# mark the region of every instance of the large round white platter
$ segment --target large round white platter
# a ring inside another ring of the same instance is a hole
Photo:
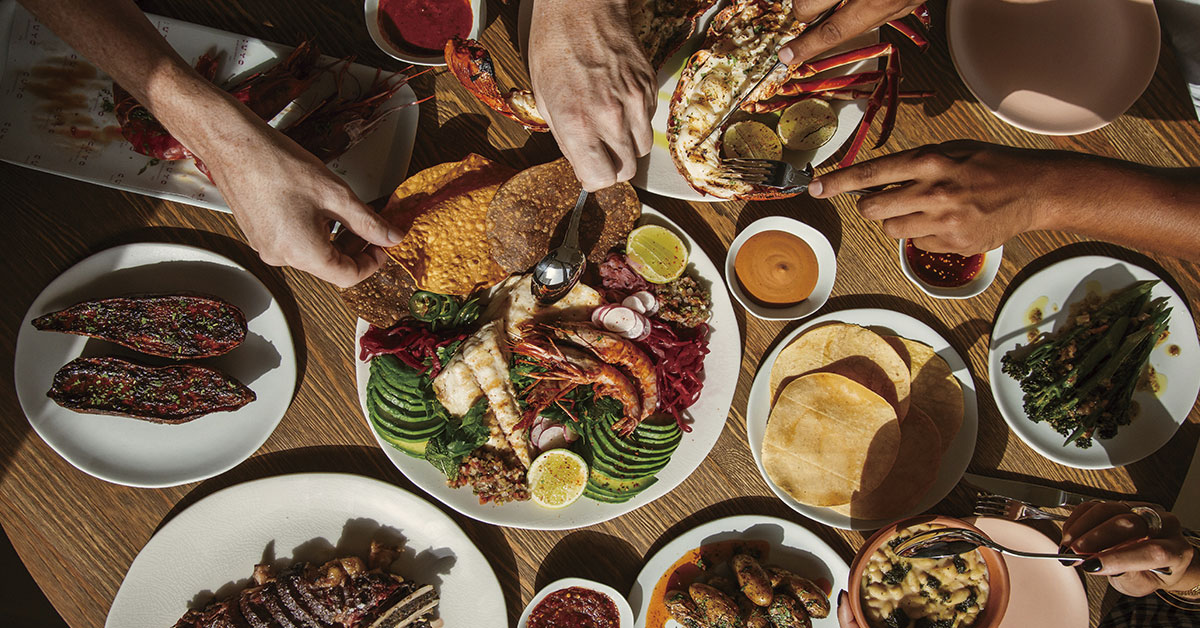
[[[1152,454],[1168,442],[1188,415],[1200,392],[1200,378],[1196,378],[1196,367],[1200,354],[1200,342],[1187,303],[1164,281],[1153,288],[1152,297],[1168,297],[1171,309],[1168,338],[1152,351],[1149,362],[1159,375],[1162,388],[1157,395],[1148,391],[1136,391],[1133,398],[1140,410],[1130,425],[1121,426],[1113,439],[1093,439],[1093,445],[1087,449],[1062,445],[1066,438],[1047,424],[1030,422],[1023,409],[1023,395],[1018,381],[1001,371],[1001,357],[1018,346],[1028,344],[1028,333],[1035,329],[1039,332],[1056,330],[1064,323],[1070,306],[1092,292],[1105,295],[1139,280],[1159,279],[1153,272],[1131,263],[1104,256],[1080,256],[1055,263],[1029,277],[1013,291],[996,316],[989,348],[988,367],[991,390],[1001,414],[1014,432],[1027,444],[1042,455],[1061,464],[1082,469],[1104,469],[1130,464]],[[1030,323],[1030,311],[1036,307],[1045,315],[1037,325]],[[1171,355],[1171,346],[1179,347],[1178,355]]]
[[[469,488],[455,489],[447,486],[445,477],[427,461],[412,457],[376,437],[385,454],[405,476],[436,499],[467,516],[490,524],[529,529],[572,529],[599,523],[632,511],[661,497],[686,479],[704,460],[723,430],[736,386],[741,362],[742,344],[730,297],[719,271],[696,241],[679,226],[653,209],[644,206],[640,224],[659,224],[667,227],[684,239],[690,253],[690,266],[711,291],[713,307],[710,320],[709,353],[705,358],[704,386],[701,396],[687,411],[694,420],[668,464],[657,476],[657,482],[625,503],[607,504],[584,498],[565,508],[556,510],[542,508],[529,501],[502,505],[480,504]],[[369,362],[357,360],[356,372],[360,403],[366,421],[366,384],[369,378]],[[355,356],[358,356],[358,340],[370,326],[360,318],[356,332]]]
[[[635,613],[635,625],[644,626],[655,586],[671,567],[693,549],[707,544],[733,540],[762,540],[770,543],[769,562],[814,581],[822,579],[831,583],[834,599],[838,592],[847,588],[849,566],[834,549],[809,530],[795,523],[775,517],[756,515],[738,515],[712,521],[687,531],[668,543],[648,560],[639,574],[629,594],[629,601]],[[832,611],[828,617],[812,620],[812,628],[838,628],[836,613]],[[672,618],[661,628],[682,628]],[[836,608],[836,600],[831,600],[832,606]]]
[[[450,517],[428,502],[391,484],[356,475],[312,473],[279,476],[232,486],[196,502],[164,525],[135,557],[114,599],[105,627],[171,626],[190,608],[203,607],[217,591],[222,600],[246,586],[256,564],[267,562],[282,568],[297,561],[321,562],[338,556],[355,555],[365,558],[371,540],[403,544],[402,557],[391,567],[405,579],[435,586],[440,596],[439,614],[447,626],[499,626],[507,615],[502,590],[489,562]]]
[[[886,309],[864,308],[833,312],[814,319],[785,336],[760,364],[749,395],[747,410],[747,425],[748,443],[758,469],[773,492],[790,507],[805,516],[827,525],[850,530],[874,530],[894,521],[925,512],[950,492],[965,472],[974,452],[977,434],[978,414],[975,383],[965,362],[947,340],[926,324],[906,314]],[[922,499],[910,512],[899,513],[892,520],[872,520],[856,519],[827,508],[801,504],[770,481],[763,466],[761,452],[767,422],[771,412],[770,381],[771,370],[781,351],[803,332],[817,325],[833,321],[859,325],[884,334],[892,334],[923,343],[931,347],[937,355],[946,361],[962,388],[964,408],[962,425],[950,446],[943,455],[937,477]]]
[[[282,309],[267,288],[249,271],[222,255],[192,246],[164,243],[134,243],[107,249],[82,260],[58,276],[37,297],[26,314],[18,336],[14,363],[15,385],[21,406],[36,433],[66,460],[87,473],[112,483],[153,488],[177,485],[212,477],[244,461],[266,441],[289,407],[296,387],[297,369],[292,335]],[[213,413],[180,425],[157,424],[133,418],[78,413],[61,407],[45,396],[58,369],[79,356],[115,355],[153,364],[164,364],[170,361],[141,355],[112,343],[73,335],[35,330],[30,320],[84,300],[140,294],[190,292],[217,296],[241,308],[248,322],[248,332],[244,343],[223,356],[194,361],[232,375],[256,393],[256,400],[235,411]]]
[[[657,74],[657,104],[651,123],[654,133],[654,142],[650,153],[639,160],[637,172],[631,182],[636,187],[665,196],[689,201],[720,202],[724,200],[703,194],[693,189],[677,170],[668,147],[666,134],[670,101],[687,60],[702,44],[710,20],[718,11],[726,6],[727,2],[719,2],[697,20],[696,32],[664,64]],[[810,163],[817,167],[837,152],[853,135],[866,110],[865,100],[843,101],[834,99],[831,104],[838,119],[838,129],[830,141],[813,151],[785,150],[783,158],[797,168],[803,168]],[[523,0],[520,7],[519,40],[524,56],[528,56],[528,32],[530,28],[533,0]],[[873,70],[880,64],[878,60],[865,60],[830,70],[821,76],[837,76]],[[861,35],[834,50],[830,54],[864,47],[879,42],[879,33],[877,29]]]

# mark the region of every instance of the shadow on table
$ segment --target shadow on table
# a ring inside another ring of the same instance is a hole
[[[535,593],[550,583],[563,578],[576,577],[590,579],[610,586],[623,593],[628,587],[627,575],[641,564],[642,560],[630,543],[618,537],[593,531],[585,530],[570,533],[559,541],[546,556],[539,567],[534,586]]]
[[[436,96],[421,107],[420,118],[421,128],[437,128],[438,136],[455,140],[439,142],[429,147],[435,154],[414,155],[423,166],[461,160],[472,152],[519,170],[556,159],[561,156],[551,133],[524,132],[516,123],[501,117],[497,114],[463,113],[454,116],[438,126]],[[490,127],[495,122],[512,125],[516,134],[526,133],[528,137],[520,147],[501,149],[488,140]],[[416,173],[421,167],[414,164],[410,169],[410,173]]]
[[[204,498],[222,489],[249,481],[293,473],[344,473],[361,475],[393,484],[424,499],[450,516],[485,556],[495,572],[501,586],[510,618],[510,624],[514,624],[522,608],[519,579],[515,556],[502,528],[482,523],[463,516],[441,503],[431,499],[398,471],[378,446],[337,446],[327,445],[292,449],[255,456],[230,471],[199,484],[177,503],[158,525],[155,532],[182,511]]]

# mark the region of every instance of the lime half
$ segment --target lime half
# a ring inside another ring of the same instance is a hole
[[[680,277],[686,268],[688,260],[688,251],[682,239],[669,229],[658,225],[645,225],[632,230],[627,238],[626,254],[632,268],[647,281],[657,284],[668,283]]]
[[[582,495],[588,480],[588,467],[583,457],[567,449],[560,448],[546,451],[535,459],[528,470],[527,477],[531,499],[539,505],[548,508],[562,508],[575,502]]]

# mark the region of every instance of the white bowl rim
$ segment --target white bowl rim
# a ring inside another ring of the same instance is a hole
[[[618,628],[633,628],[633,614],[631,606],[625,596],[609,586],[593,580],[577,577],[568,577],[550,583],[537,592],[524,609],[517,624],[517,628],[527,628],[527,621],[533,609],[546,597],[553,592],[572,587],[578,587],[590,589],[609,596],[617,607],[619,618]]]
[[[962,286],[951,288],[931,286],[922,281],[912,270],[905,255],[905,245],[908,239],[902,237],[898,243],[898,256],[901,269],[906,278],[926,294],[937,299],[963,299],[975,297],[986,291],[995,280],[1003,257],[1003,245],[985,252],[985,262],[976,277]]]
[[[827,302],[836,281],[836,255],[829,241],[821,232],[810,225],[799,220],[785,216],[775,215],[758,219],[743,229],[733,240],[727,253],[724,270],[727,287],[737,302],[752,315],[765,320],[794,320],[806,317],[817,311]],[[802,239],[811,247],[818,261],[818,278],[812,294],[798,304],[786,307],[769,307],[757,304],[744,293],[736,276],[735,265],[736,256],[743,244],[752,236],[762,232],[771,230],[783,231]]]
[[[406,53],[392,46],[380,31],[378,11],[380,0],[364,0],[364,18],[368,32],[372,40],[381,51],[395,59],[415,65],[436,67],[447,65],[443,55],[414,55]],[[482,0],[467,0],[471,5],[473,21],[468,38],[478,40],[482,32],[486,19],[486,2]]]

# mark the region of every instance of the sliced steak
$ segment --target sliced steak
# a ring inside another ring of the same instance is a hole
[[[145,354],[177,359],[205,358],[227,353],[243,342],[247,332],[246,317],[237,307],[219,298],[193,295],[147,295],[86,301],[32,320],[32,324],[38,329],[93,337],[113,342]]]
[[[61,406],[79,412],[133,417],[159,423],[183,423],[213,412],[235,410],[255,400],[255,393],[232,377],[214,369],[193,365],[177,365],[161,367],[151,367],[114,357],[77,358],[64,366],[55,374],[52,386],[47,395]]]

